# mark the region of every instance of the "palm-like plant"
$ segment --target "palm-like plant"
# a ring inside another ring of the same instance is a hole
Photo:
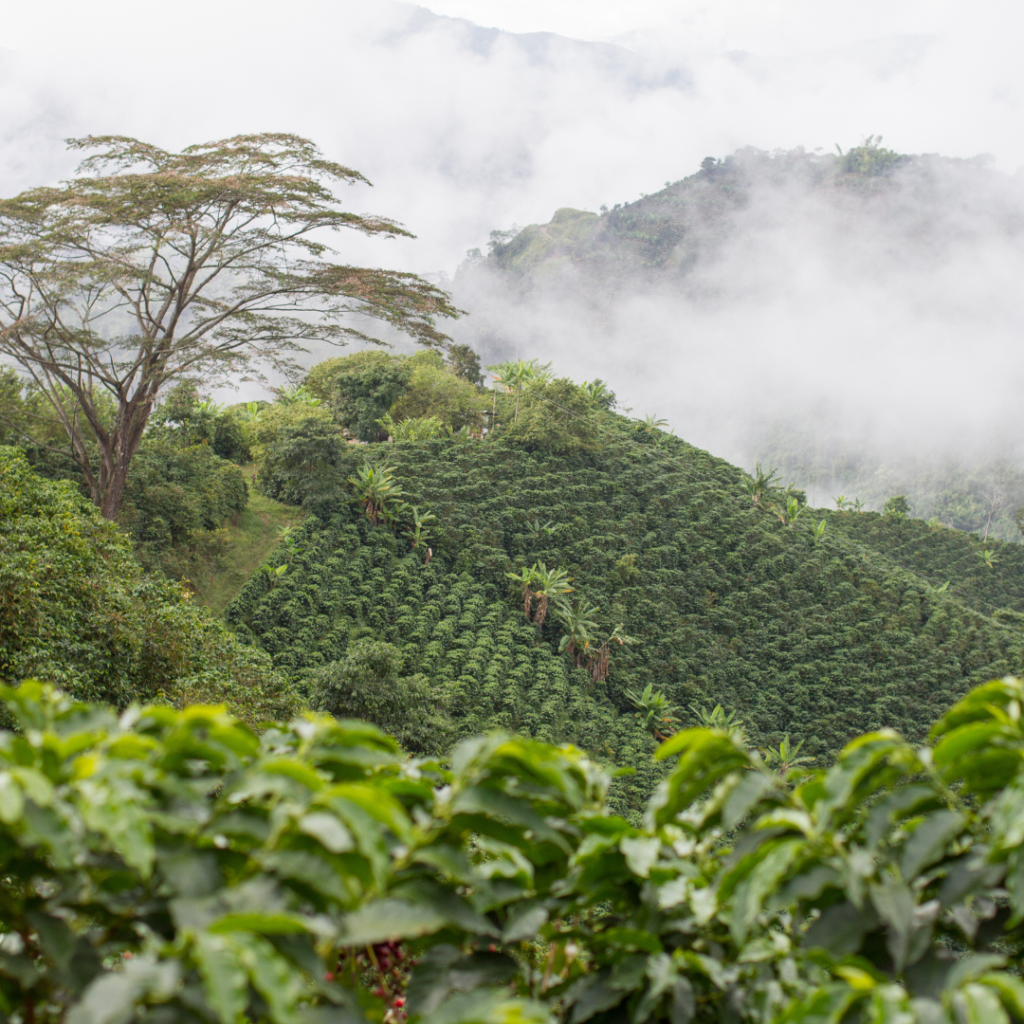
[[[247,424],[253,424],[260,418],[262,407],[261,403],[256,401],[249,401],[244,408],[239,414],[243,422]]]
[[[389,413],[375,421],[381,428],[387,432],[393,441],[407,441],[418,442],[428,440],[441,435],[445,429],[442,421],[436,416],[410,418],[403,421],[395,421]]]
[[[553,597],[557,602],[566,594],[571,593],[573,588],[568,585],[572,579],[565,570],[560,567],[548,570],[544,562],[537,562],[529,569],[523,568],[520,574],[507,573],[506,576],[519,584],[522,593],[526,618],[540,629],[543,625],[547,613],[549,602]]]
[[[800,756],[799,752],[803,745],[803,739],[793,747],[788,733],[777,748],[770,747],[761,749],[761,754],[767,767],[776,771],[781,776],[786,776],[793,768],[803,765],[813,763],[814,758],[807,756]]]
[[[591,399],[598,404],[610,409],[615,405],[615,396],[605,381],[598,379],[591,381],[586,381],[580,386],[580,390]]]
[[[551,364],[540,364],[537,359],[520,360],[508,361],[486,367],[492,372],[495,385],[506,393],[515,396],[514,424],[518,419],[520,400],[524,389],[546,383],[552,379]]]
[[[770,469],[766,472],[762,470],[761,464],[757,462],[754,476],[747,476],[744,482],[746,489],[751,497],[754,507],[758,507],[761,499],[767,492],[778,475],[776,470]]]
[[[622,632],[624,624],[619,623],[606,640],[594,649],[588,652],[587,666],[595,683],[600,682],[607,678],[610,665],[610,659],[611,645],[630,646],[638,642],[637,639]]]
[[[543,536],[551,536],[557,531],[558,527],[553,521],[546,521],[541,523],[539,517],[535,517],[531,520],[527,520],[527,527],[532,536],[539,540]]]
[[[405,532],[411,542],[411,549],[415,550],[429,538],[430,530],[427,524],[437,518],[430,512],[420,513],[416,506],[406,506],[412,520],[412,526]]]
[[[353,485],[357,495],[356,500],[361,503],[372,524],[378,525],[401,499],[404,494],[402,487],[394,478],[392,469],[385,463],[372,464],[367,459],[356,472],[356,476],[348,478],[348,482]]]
[[[315,397],[304,384],[296,387],[277,389],[276,393],[278,401],[285,405],[292,405],[299,404],[314,408],[321,405],[321,399]]]
[[[726,732],[740,744],[746,744],[745,724],[735,711],[726,712],[721,704],[716,704],[714,708],[709,711],[705,707],[691,704],[690,709],[697,719],[701,726]]]
[[[592,632],[598,628],[598,624],[592,617],[600,611],[600,607],[592,604],[584,596],[580,596],[571,603],[561,600],[556,603],[553,614],[565,631],[559,643],[559,653],[567,653],[573,657],[576,667],[582,667],[589,659],[593,646]]]
[[[653,684],[648,683],[641,693],[631,690],[626,690],[625,695],[636,708],[644,728],[660,741],[667,739],[675,730],[678,720],[673,713],[675,709],[662,692],[654,689]]]

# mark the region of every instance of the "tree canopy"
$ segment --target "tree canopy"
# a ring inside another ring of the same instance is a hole
[[[332,186],[369,182],[357,171],[326,159],[312,142],[293,135],[264,133],[190,146],[177,153],[119,135],[69,140],[71,149],[96,151],[81,163],[76,177],[57,186],[35,188],[0,202],[0,351],[46,399],[66,432],[91,496],[108,519],[117,515],[128,470],[156,401],[168,383],[191,375],[209,382],[229,374],[257,374],[268,367],[287,372],[294,368],[294,356],[310,341],[344,344],[348,339],[374,340],[365,330],[366,317],[379,320],[429,346],[445,342],[435,319],[459,314],[443,291],[410,273],[357,267],[333,261],[326,233],[343,229],[388,237],[411,234],[392,219],[342,210]]]

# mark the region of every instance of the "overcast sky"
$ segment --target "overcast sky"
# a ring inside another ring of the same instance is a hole
[[[721,156],[747,143],[763,148],[848,146],[875,132],[900,151],[968,156],[988,151],[1007,172],[1024,163],[1024,64],[1017,55],[1024,5],[932,0],[864,0],[852,5],[814,0],[629,0],[435,0],[427,9],[385,0],[182,1],[173,7],[124,1],[37,0],[6,9],[0,67],[0,187],[6,193],[67,173],[74,164],[61,149],[64,135],[123,132],[169,147],[250,130],[290,130],[310,136],[332,157],[364,171],[377,188],[350,193],[352,205],[400,218],[420,236],[418,241],[356,245],[351,255],[422,271],[453,270],[467,248],[485,243],[489,229],[546,220],[560,205],[587,208],[629,200],[693,172],[704,155]],[[482,38],[432,11],[517,33],[548,31],[583,40],[614,40],[618,47],[537,48],[536,41],[511,35]]]

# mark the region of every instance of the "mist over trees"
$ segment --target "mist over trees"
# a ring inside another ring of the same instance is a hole
[[[966,484],[982,461],[1024,467],[1015,421],[1017,375],[1011,365],[1024,324],[1024,301],[1015,283],[1024,271],[1024,180],[995,171],[988,160],[902,154],[871,136],[860,145],[826,152],[741,150],[723,159],[708,157],[695,173],[631,202],[592,212],[560,208],[550,222],[492,235],[488,254],[466,260],[454,281],[455,301],[473,314],[458,326],[456,337],[478,347],[487,359],[540,355],[582,376],[594,373],[613,380],[625,404],[658,409],[689,440],[751,468],[757,460],[777,467],[824,506],[839,494],[859,494],[877,509],[892,490],[917,489],[921,513],[961,526],[969,517],[945,513],[931,481],[943,474],[980,509],[1000,474]],[[1006,539],[1015,535],[1010,498],[997,528]]]

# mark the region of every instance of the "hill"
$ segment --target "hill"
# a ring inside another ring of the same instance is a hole
[[[548,223],[492,232],[487,254],[471,252],[454,285],[471,297],[474,279],[486,278],[518,293],[565,285],[606,306],[640,286],[682,285],[701,291],[700,271],[713,262],[723,242],[751,228],[742,214],[755,213],[756,200],[765,196],[797,213],[796,196],[816,196],[848,218],[867,218],[880,224],[897,219],[901,233],[922,235],[926,241],[949,242],[943,221],[953,189],[966,208],[960,210],[963,231],[990,229],[1003,220],[1010,231],[1019,219],[1019,198],[1013,182],[991,172],[983,160],[967,161],[928,155],[901,154],[880,145],[880,139],[869,137],[863,144],[836,154],[809,153],[802,149],[769,152],[747,147],[721,159],[706,157],[698,171],[629,203],[618,203],[597,213],[565,207],[556,211]]]
[[[1024,665],[1024,636],[996,608],[1021,609],[1020,549],[994,542],[994,569],[981,565],[969,537],[888,516],[812,513],[791,493],[767,492],[754,504],[743,471],[646,425],[601,412],[600,441],[590,450],[562,453],[500,432],[480,441],[468,438],[355,446],[336,441],[334,485],[321,489],[290,546],[270,560],[288,569],[253,577],[227,611],[228,622],[310,693],[318,670],[345,657],[359,641],[385,642],[401,653],[403,675],[447,718],[447,737],[501,727],[551,741],[572,742],[613,763],[639,767],[629,787],[635,807],[652,784],[654,737],[630,699],[650,683],[684,722],[718,702],[742,717],[754,742],[776,745],[787,733],[804,740],[807,753],[829,755],[857,732],[888,725],[920,738],[927,724],[976,682],[1017,671]],[[572,597],[594,604],[591,634],[600,641],[616,631],[638,642],[612,645],[607,678],[597,678],[563,652],[566,627],[550,614],[539,629],[524,616],[521,592],[507,576],[539,562],[571,575]],[[437,516],[432,558],[385,522],[371,523],[349,483],[362,464],[379,466],[386,459],[406,501]],[[429,750],[438,736],[422,735],[411,742]],[[794,500],[795,522],[784,510]],[[812,528],[824,518],[823,536]]]
[[[1024,191],[1021,178],[996,171],[984,161],[898,153],[871,139],[840,154],[742,149],[722,159],[706,158],[700,169],[652,194],[596,212],[564,207],[547,222],[492,233],[487,252],[470,254],[452,284],[458,305],[472,313],[454,331],[489,361],[538,355],[580,378],[596,375],[614,380],[631,405],[666,416],[681,435],[744,466],[771,465],[821,501],[844,493],[879,511],[893,494],[907,494],[916,515],[1007,540],[1020,539],[1013,515],[1024,505],[1024,455],[1013,427],[1015,398],[1007,376],[991,372],[1014,351],[1024,318],[1015,283],[1024,267]]]

